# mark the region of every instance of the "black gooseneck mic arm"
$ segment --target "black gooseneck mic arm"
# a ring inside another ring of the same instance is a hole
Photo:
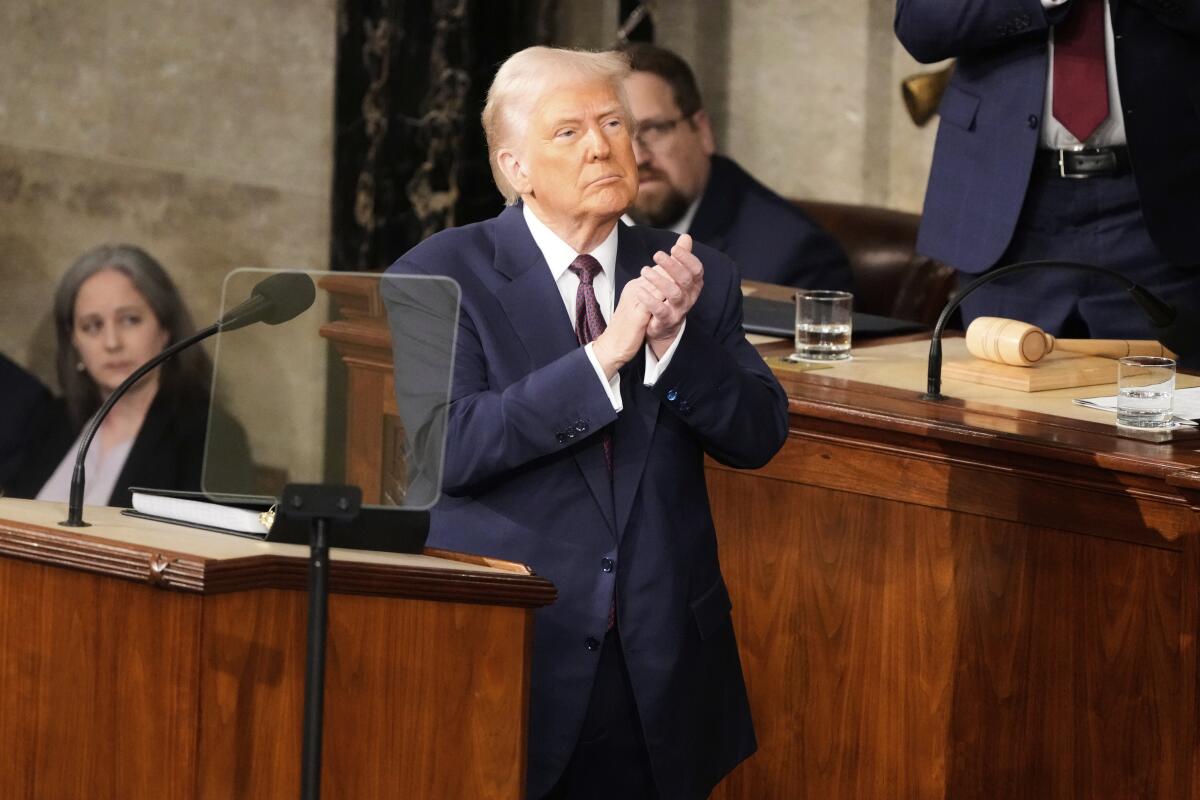
[[[315,298],[315,287],[309,275],[298,272],[282,272],[270,276],[259,282],[253,289],[250,298],[228,312],[214,324],[168,347],[139,367],[112,392],[92,418],[78,448],[70,486],[68,517],[61,525],[72,527],[86,527],[82,514],[85,474],[84,464],[86,454],[101,424],[111,409],[122,396],[149,372],[179,352],[221,331],[231,331],[260,321],[273,325],[290,320],[310,307]]]
[[[1106,274],[1123,283],[1133,300],[1147,315],[1155,327],[1170,329],[1176,321],[1177,313],[1175,309],[1135,282],[1113,269],[1085,263],[1056,260],[1036,260],[1006,265],[983,274],[970,283],[949,302],[940,314],[932,334],[928,362],[927,390],[921,399],[935,401],[946,399],[941,393],[942,333],[949,319],[965,297],[981,286],[1012,273],[1037,268],[1069,268]],[[1170,347],[1176,343],[1163,340]],[[1176,345],[1171,349],[1181,350]]]
[[[84,460],[91,443],[101,424],[111,409],[122,396],[149,372],[179,352],[217,333],[222,325],[218,322],[168,347],[137,369],[112,392],[91,419],[78,449],[70,486],[68,518],[60,524],[72,527],[85,527],[89,525],[82,518],[83,495],[85,486]]]

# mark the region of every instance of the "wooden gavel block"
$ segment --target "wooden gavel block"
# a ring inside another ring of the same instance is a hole
[[[1032,366],[1055,349],[1083,355],[1117,358],[1128,356],[1164,356],[1173,359],[1176,355],[1154,340],[1058,339],[1029,323],[998,317],[979,317],[969,324],[966,333],[966,345],[969,352],[978,359],[1016,366]]]

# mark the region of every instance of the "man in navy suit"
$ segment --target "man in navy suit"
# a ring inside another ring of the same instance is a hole
[[[530,48],[513,56],[498,70],[483,115],[494,175],[510,206],[493,220],[441,232],[411,250],[392,266],[390,273],[450,276],[462,287],[441,500],[432,513],[430,541],[439,546],[525,562],[557,585],[558,600],[536,614],[529,733],[528,796],[535,798],[703,798],[731,768],[754,751],[755,742],[705,488],[704,455],[738,467],[760,467],[781,447],[787,432],[786,395],[742,332],[741,296],[735,267],[726,257],[683,236],[619,222],[638,189],[630,115],[621,86],[629,67],[621,54]]]
[[[897,0],[895,30],[907,50],[924,63],[957,56],[957,68],[939,108],[941,119],[918,244],[920,252],[956,267],[965,281],[1000,264],[1037,259],[1082,261],[1116,269],[1192,316],[1200,309],[1200,239],[1194,234],[1200,217],[1200,4],[1171,0]],[[1117,281],[1084,271],[1047,269],[1012,276],[983,287],[964,301],[965,318],[993,314],[1033,322],[1056,335],[1153,339],[1154,332]]]
[[[766,187],[730,159],[716,154],[711,125],[690,67],[677,54],[654,45],[640,43],[627,45],[624,51],[630,58],[633,72],[626,81],[626,89],[638,128],[633,146],[639,169],[638,199],[628,213],[635,222],[685,233],[729,256],[738,265],[743,278],[806,288],[853,290],[853,283],[847,257],[835,239],[794,205]]]

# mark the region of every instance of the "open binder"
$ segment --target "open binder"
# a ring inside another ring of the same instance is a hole
[[[131,487],[134,508],[121,512],[128,516],[271,542],[302,544],[308,543],[309,529],[306,524],[274,514],[269,526],[258,521],[259,516],[271,511],[271,503],[260,497],[244,495],[218,496],[219,503],[201,492],[171,491]],[[355,549],[410,553],[422,553],[429,529],[429,511],[391,507],[363,506],[356,520],[336,528],[337,546]]]

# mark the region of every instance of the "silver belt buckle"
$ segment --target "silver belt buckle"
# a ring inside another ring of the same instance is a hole
[[[1088,175],[1081,173],[1068,173],[1066,169],[1066,152],[1081,152],[1088,148],[1083,145],[1079,145],[1074,147],[1059,149],[1058,154],[1059,173],[1061,178],[1077,180],[1087,179]]]
[[[1059,169],[1060,177],[1071,179],[1084,179],[1099,175],[1111,175],[1116,173],[1118,168],[1118,158],[1114,149],[1110,147],[1090,147],[1082,145],[1059,150]],[[1068,172],[1066,166],[1066,156],[1067,152],[1078,155],[1077,161],[1081,162],[1074,172]]]

